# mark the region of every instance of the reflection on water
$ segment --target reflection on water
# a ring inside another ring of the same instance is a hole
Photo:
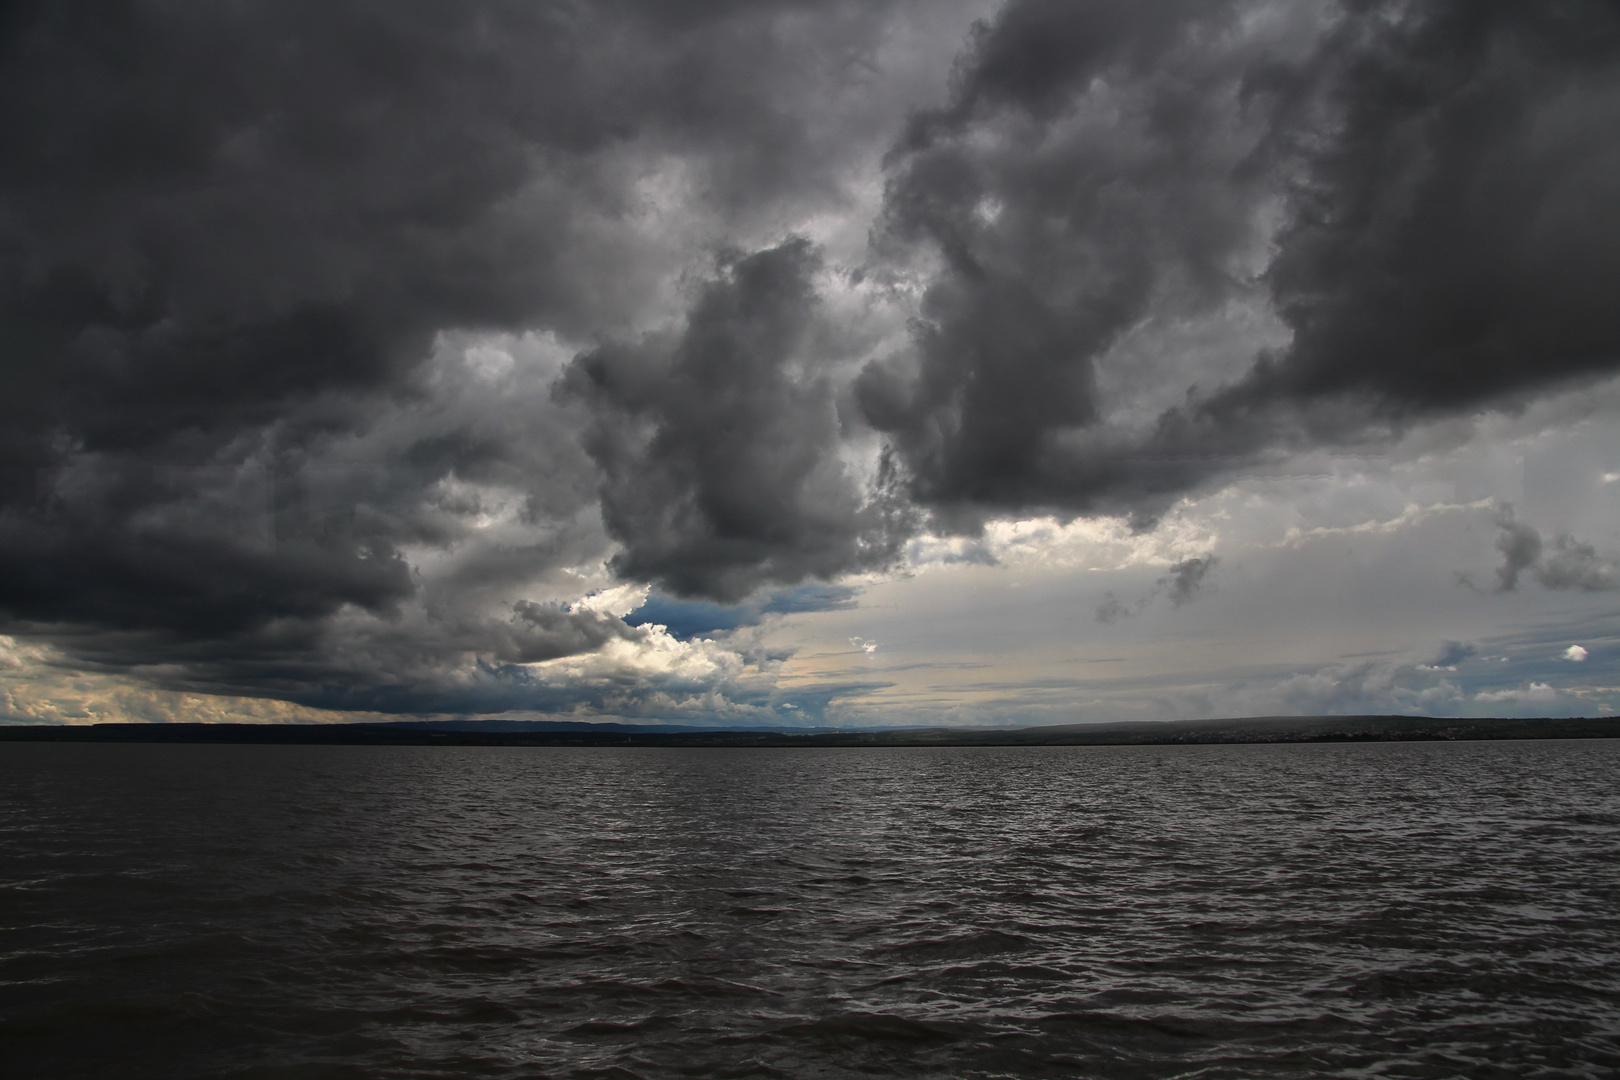
[[[1409,1077],[1612,1076],[1620,1064],[1620,742],[794,750],[0,745],[0,1053],[17,1075],[111,1077],[796,1076]]]

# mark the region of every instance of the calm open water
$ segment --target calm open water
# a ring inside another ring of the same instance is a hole
[[[1620,1064],[1620,742],[1173,747],[753,750],[0,745],[0,1061],[7,1076],[96,1077],[1189,1077],[1612,1077]]]

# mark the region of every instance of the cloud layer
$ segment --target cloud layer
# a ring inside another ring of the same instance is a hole
[[[81,670],[174,694],[228,694],[327,709],[434,713],[588,708],[635,716],[814,714],[878,681],[855,672],[784,698],[782,647],[763,644],[776,620],[846,610],[857,582],[915,572],[941,551],[962,566],[993,564],[997,530],[1108,520],[1146,537],[1182,504],[1320,452],[1379,454],[1610,379],[1620,364],[1620,11],[1598,0],[1533,5],[1455,0],[1286,4],[1255,0],[920,2],[256,2],[202,6],[123,0],[89,10],[48,0],[0,12],[0,628],[46,670]],[[1607,535],[1535,527],[1500,511],[1493,592],[1603,593],[1620,586]],[[1098,618],[1189,607],[1218,561],[1210,546],[1179,549]]]

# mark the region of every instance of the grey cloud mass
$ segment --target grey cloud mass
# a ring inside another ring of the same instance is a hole
[[[763,584],[785,584],[883,566],[893,561],[910,530],[910,515],[886,489],[886,476],[863,492],[835,453],[839,430],[832,385],[817,354],[819,317],[813,277],[819,262],[809,242],[799,238],[740,259],[704,290],[676,338],[600,348],[576,359],[559,386],[560,393],[585,400],[597,416],[586,445],[603,474],[602,508],[609,530],[624,546],[613,567],[625,577],[653,581],[677,595],[738,601]]]
[[[1503,563],[1497,572],[1496,592],[1506,592],[1515,590],[1524,571],[1535,565],[1541,556],[1542,542],[1537,530],[1525,523],[1515,520],[1511,507],[1504,507],[1498,512],[1497,521],[1500,531],[1496,544],[1503,557]]]
[[[1593,545],[1579,542],[1567,534],[1561,534],[1554,539],[1552,552],[1546,556],[1536,573],[1537,580],[1546,587],[1552,589],[1575,589],[1589,592],[1620,590],[1620,567],[1615,560],[1601,558]]]
[[[1454,668],[1458,665],[1477,656],[1479,650],[1474,644],[1447,640],[1429,663],[1428,667],[1444,669]]]
[[[1152,590],[1132,605],[1126,605],[1111,591],[1107,592],[1096,610],[1096,617],[1099,622],[1111,623],[1140,614],[1159,595],[1165,595],[1173,607],[1179,608],[1194,600],[1204,585],[1206,578],[1219,562],[1218,556],[1208,555],[1183,560],[1172,565],[1168,573],[1156,580]]]
[[[680,639],[626,616],[648,595],[737,609],[702,614],[715,628],[755,626],[794,587],[895,570],[923,534],[979,536],[997,519],[1117,515],[1151,531],[1178,499],[1311,448],[1375,450],[1419,424],[1514,409],[1620,371],[1620,7],[1603,0],[1272,3],[1250,0],[951,3],[784,0],[429,0],[192,4],[31,0],[0,9],[0,633],[52,648],[58,663],[172,689],[401,712],[542,709],[726,694],[727,707],[767,708],[770,662]],[[1541,532],[1503,512],[1495,588],[1604,592],[1620,581],[1603,545]],[[1216,561],[1179,550],[1153,592],[1179,607],[1198,595]],[[1108,594],[1100,620],[1137,613]]]
[[[1179,607],[1193,600],[1203,586],[1206,578],[1218,562],[1218,558],[1212,555],[1184,560],[1172,566],[1169,574],[1159,580],[1159,585],[1167,590],[1167,596],[1173,606]]]
[[[1526,572],[1547,589],[1598,592],[1620,589],[1620,561],[1602,557],[1594,545],[1583,543],[1567,533],[1556,535],[1549,550],[1538,529],[1516,518],[1512,507],[1504,505],[1497,510],[1493,520],[1499,531],[1495,546],[1504,559],[1496,571],[1496,583],[1492,592],[1515,592]],[[1465,572],[1459,575],[1459,582],[1475,588],[1472,578]]]
[[[1013,3],[975,36],[949,107],[919,116],[897,148],[884,225],[893,243],[931,247],[939,261],[911,352],[870,364],[858,387],[867,418],[895,441],[919,501],[959,514],[1031,507],[1155,515],[1174,495],[1275,451],[1315,444],[1354,445],[1424,416],[1515,397],[1616,367],[1620,335],[1609,286],[1620,274],[1619,11],[1612,4],[1432,2],[1343,5]],[[1190,369],[1165,375],[1186,392],[1151,424],[1113,423],[1096,383],[1121,335],[1153,318],[1190,318],[1214,305],[1257,295],[1284,323],[1287,344],[1255,349],[1248,372]]]
[[[1267,191],[1264,174],[1244,166],[1260,134],[1241,114],[1245,58],[1220,44],[1237,12],[1231,4],[1094,5],[1015,3],[977,33],[950,107],[917,116],[898,148],[882,226],[890,244],[933,247],[942,265],[924,298],[912,354],[872,363],[856,387],[867,418],[895,441],[919,501],[942,508],[1132,510],[1149,494],[1184,487],[1207,465],[1124,460],[1097,389],[1097,363],[1124,332],[1159,308],[1182,314],[1203,310],[1241,289],[1239,262],[1254,239],[1253,217]]]
[[[138,669],[162,681],[325,700],[354,681],[407,684],[469,659],[528,661],[597,647],[605,630],[522,615],[527,592],[606,552],[595,503],[598,476],[579,442],[585,421],[549,401],[550,368],[531,364],[487,381],[436,355],[480,332],[542,331],[572,341],[622,337],[657,312],[666,283],[694,258],[684,221],[717,217],[732,228],[780,212],[838,204],[842,151],[804,119],[834,87],[855,86],[885,6],[412,1],[400,4],[8,4],[0,31],[0,318],[6,391],[0,401],[0,605],[8,630],[48,638],[86,662]],[[762,573],[773,581],[844,569],[835,551]],[[657,190],[671,163],[692,191],[670,221]],[[504,499],[514,525],[493,538],[476,527]],[[632,565],[654,539],[630,544]],[[358,612],[378,627],[354,630]]]

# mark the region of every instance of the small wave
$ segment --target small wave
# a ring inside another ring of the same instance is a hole
[[[763,996],[780,996],[778,992],[759,987],[718,978],[676,979],[665,980],[652,986],[651,990],[677,996],[709,999],[748,998]]]
[[[1023,952],[1036,947],[1036,943],[1021,935],[992,930],[988,930],[942,939],[918,940],[880,947],[872,951],[878,954],[914,960],[927,961],[951,960]]]
[[[886,1041],[921,1042],[955,1041],[963,1034],[957,1026],[938,1022],[917,1020],[894,1014],[853,1011],[830,1015],[810,1022],[787,1025],[773,1030],[775,1035],[804,1036],[840,1039],[849,1038]]]
[[[632,1020],[617,1020],[597,1019],[589,1020],[566,1029],[564,1035],[594,1036],[633,1035],[669,1027],[674,1021],[669,1017],[658,1015],[653,1015]]]

